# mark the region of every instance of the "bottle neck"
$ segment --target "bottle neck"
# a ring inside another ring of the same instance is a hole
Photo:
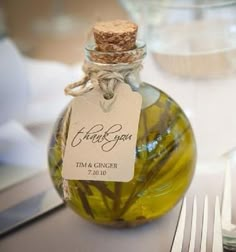
[[[135,49],[131,50],[125,51],[105,52],[96,50],[96,46],[93,44],[89,44],[85,47],[85,51],[86,65],[95,72],[107,71],[119,74],[123,77],[124,81],[131,86],[133,90],[137,90],[141,83],[140,77],[139,73],[142,67],[142,61],[146,54],[146,47],[145,42],[137,41]]]

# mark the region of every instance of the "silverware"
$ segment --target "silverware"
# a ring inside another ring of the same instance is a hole
[[[181,252],[183,248],[184,237],[186,220],[187,211],[187,207],[186,198],[184,198],[180,215],[176,231],[171,250],[171,252]],[[223,252],[223,248],[221,228],[220,208],[219,199],[217,195],[215,203],[214,216],[213,238],[212,241],[212,252]],[[208,198],[206,195],[204,202],[203,219],[202,219],[201,235],[200,252],[207,252],[207,238],[209,234],[207,234],[209,229],[208,228],[208,217],[209,213],[208,204]],[[189,252],[196,251],[196,248],[200,246],[196,242],[197,218],[197,211],[198,209],[196,196],[195,195],[193,202],[191,222],[191,234],[189,244]],[[201,223],[199,220],[198,223]]]
[[[222,156],[224,157],[226,162],[226,166],[224,184],[224,189],[222,203],[222,223],[223,239],[224,247],[230,250],[236,250],[236,226],[232,222],[232,199],[231,170],[231,166],[230,162],[231,158],[230,156],[235,152],[235,149],[233,149]]]

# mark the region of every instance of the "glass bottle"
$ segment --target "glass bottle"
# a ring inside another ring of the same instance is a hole
[[[58,119],[51,139],[49,151],[49,164],[51,176],[55,186],[60,195],[71,208],[82,217],[94,223],[110,226],[119,227],[135,226],[144,223],[148,222],[163,215],[173,208],[183,196],[190,184],[194,173],[196,157],[196,148],[194,136],[190,123],[182,110],[175,101],[166,94],[157,88],[140,80],[139,75],[139,71],[134,71],[133,73],[125,77],[126,84],[131,86],[132,90],[141,94],[142,98],[142,106],[139,123],[137,136],[135,169],[133,179],[128,182],[97,181],[75,180],[64,180],[61,175],[63,158],[64,147],[68,133],[68,129],[70,120],[70,115],[67,108]],[[98,69],[104,70],[104,67],[120,73],[129,66],[134,68],[141,63],[146,53],[146,45],[142,42],[136,40],[136,48],[125,51],[99,51],[97,45],[93,44],[88,44],[85,48],[86,58],[86,62],[94,65]]]

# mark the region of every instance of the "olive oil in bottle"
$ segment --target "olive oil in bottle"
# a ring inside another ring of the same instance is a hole
[[[137,29],[133,22],[119,21],[106,22],[95,25],[94,32],[96,44],[90,44],[86,46],[86,64],[92,64],[97,74],[103,71],[115,72],[124,77],[125,84],[116,85],[129,85],[134,92],[138,92],[142,98],[142,103],[138,126],[136,146],[132,153],[135,157],[133,178],[126,182],[118,181],[75,179],[65,179],[62,175],[63,160],[71,121],[71,106],[67,107],[58,120],[55,126],[55,130],[51,138],[48,157],[51,177],[57,190],[68,206],[85,219],[95,223],[109,226],[120,227],[134,226],[151,221],[163,215],[173,208],[183,196],[190,184],[194,173],[196,158],[196,144],[191,126],[183,111],[173,99],[157,88],[141,81],[139,77],[140,64],[146,53],[146,48],[143,42],[135,41]],[[104,161],[96,164],[96,169],[90,172],[105,173],[110,169],[116,168],[115,164]],[[126,155],[122,153],[122,161],[126,160]],[[77,156],[80,160],[80,151]],[[103,99],[110,99],[108,96]]]

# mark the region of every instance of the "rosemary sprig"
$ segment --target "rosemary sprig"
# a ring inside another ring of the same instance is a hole
[[[89,196],[92,196],[93,194],[93,192],[90,187],[86,181],[85,181],[80,180],[76,181],[79,186],[80,184],[83,189],[84,193],[85,193]]]
[[[90,215],[94,220],[94,215],[92,210],[90,206],[86,196],[80,188],[78,188],[78,194],[80,198],[84,209],[88,215]]]
[[[117,210],[118,212],[121,204],[121,197],[122,183],[120,182],[115,182],[115,186],[114,193],[115,197],[113,201],[113,212],[114,214],[117,213]]]
[[[158,161],[157,164],[155,161],[156,166],[148,172],[147,177],[146,175],[145,181],[141,183],[142,182],[137,181],[133,191],[132,192],[130,196],[125,203],[123,209],[119,212],[120,216],[122,216],[132,205],[139,197],[140,194],[144,191],[145,191],[148,186],[153,180],[154,176],[158,176],[157,175],[160,170],[160,168],[164,166],[165,164],[169,159],[172,153],[178,146],[177,142],[176,144],[175,142]]]
[[[148,160],[144,165],[145,168],[142,169],[147,169],[149,170],[145,178],[145,181],[139,182],[141,181],[137,181],[135,185],[134,189],[124,205],[124,206],[120,213],[121,217],[131,206],[139,197],[137,196],[139,195],[148,188],[148,187],[152,182],[156,176],[157,176],[161,169],[169,159],[173,151],[175,151],[177,148],[181,139],[186,132],[189,128],[189,125],[185,130],[162,150],[161,150],[156,153],[160,153],[158,154],[159,160],[158,158],[156,162],[152,160]],[[152,166],[149,169],[148,168],[148,166]],[[173,124],[172,127],[174,126]]]
[[[180,118],[180,116],[178,113],[174,119],[173,119],[172,123],[169,127],[165,128],[165,130],[164,132],[161,128],[162,134],[160,132],[160,128],[156,135],[153,139],[153,140],[160,139],[157,145],[157,148],[161,148],[158,146],[160,146],[165,142],[166,138],[169,134],[169,131],[172,131]],[[140,173],[140,177],[142,178],[148,172],[146,171],[150,169],[150,164],[153,163],[153,160],[156,159],[161,156],[162,152],[161,152],[156,149],[154,154],[146,154],[145,162]],[[155,130],[158,126],[158,123],[155,127]],[[137,140],[139,141],[138,143],[139,145],[141,140]],[[147,132],[146,134],[148,134]],[[155,161],[154,163],[156,163]]]
[[[105,182],[101,181],[87,181],[88,184],[95,187],[98,190],[109,198],[110,198],[114,200],[115,199],[115,195],[112,191],[108,189],[107,184],[106,186]]]
[[[101,192],[100,191],[102,199],[105,207],[106,207],[107,211],[109,211],[111,213],[112,212],[111,207],[110,207],[106,196]]]

